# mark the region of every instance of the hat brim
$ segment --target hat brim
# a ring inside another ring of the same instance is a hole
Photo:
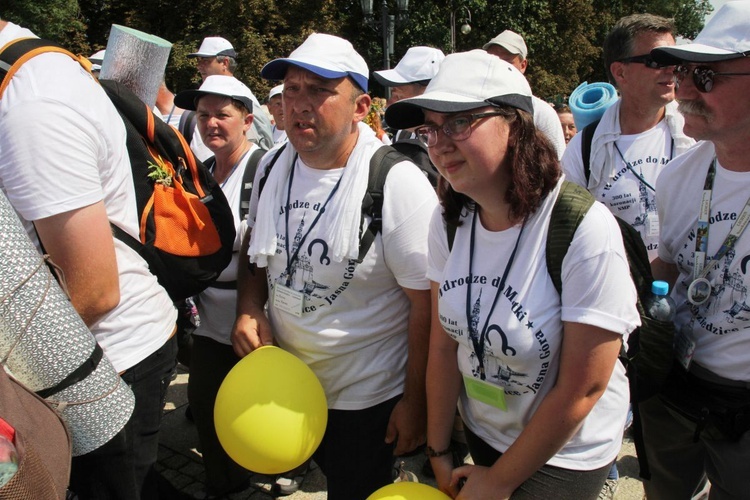
[[[390,126],[399,129],[407,129],[423,125],[425,120],[424,110],[447,114],[462,112],[488,106],[496,106],[507,105],[533,114],[531,97],[518,94],[508,94],[480,101],[472,98],[445,92],[432,92],[423,96],[411,98],[396,102],[386,109],[385,120]]]
[[[396,86],[405,85],[411,83],[417,83],[409,81],[401,75],[394,69],[386,70],[377,71],[373,72],[373,76],[381,85],[386,86]]]
[[[204,53],[198,52],[189,54],[185,57],[189,58],[208,57],[228,56],[233,58],[237,57],[236,51],[231,49],[226,49],[228,50],[223,50],[217,53]]]
[[[651,55],[656,62],[663,64],[678,64],[681,62],[702,62],[706,63],[723,61],[743,57],[745,54],[717,48],[701,44],[685,44],[687,45],[657,47],[651,51]]]
[[[368,80],[366,76],[350,72],[332,70],[318,66],[313,64],[291,59],[282,58],[271,61],[264,66],[261,71],[261,77],[266,79],[279,81],[283,80],[290,64],[296,66],[311,72],[323,78],[332,79],[342,78],[348,76],[352,78],[355,82],[363,91],[367,92],[368,88]]]
[[[207,95],[215,95],[232,99],[241,102],[248,110],[251,114],[253,111],[253,104],[251,99],[245,96],[229,95],[215,92],[211,92],[199,90],[188,90],[178,93],[174,98],[175,105],[183,109],[195,111],[197,107],[197,100]]]

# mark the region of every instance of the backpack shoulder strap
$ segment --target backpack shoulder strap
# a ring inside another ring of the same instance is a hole
[[[562,294],[562,282],[561,277],[562,263],[578,227],[595,200],[586,189],[574,183],[564,181],[552,210],[546,243],[546,260],[548,271],[558,293]]]
[[[285,149],[288,143],[284,143],[276,152],[270,162],[265,166],[263,174],[259,180],[257,188],[258,190],[258,199],[262,192],[267,180],[269,174],[271,170],[277,161],[281,154]]]
[[[39,54],[53,52],[61,53],[69,56],[90,72],[91,64],[85,57],[77,56],[55,43],[48,40],[36,38],[22,38],[10,42],[0,49],[0,96],[1,99],[14,74],[25,62]]]
[[[178,125],[178,130],[183,136],[188,144],[190,144],[192,140],[195,129],[196,121],[196,112],[194,111],[185,110],[181,116]]]
[[[251,154],[246,163],[243,175],[240,195],[239,216],[241,221],[246,218],[249,211],[250,200],[252,192],[253,184],[258,165],[261,159],[268,151],[259,147]]]
[[[362,214],[371,216],[371,222],[361,235],[359,252],[357,261],[361,263],[375,239],[377,234],[382,228],[382,211],[384,196],[384,185],[388,174],[393,165],[410,159],[390,146],[382,146],[372,156],[369,167],[368,187],[362,202]]]
[[[600,121],[600,119],[587,125],[582,131],[581,152],[585,178],[588,184],[591,172],[590,160],[592,140],[596,129]]]

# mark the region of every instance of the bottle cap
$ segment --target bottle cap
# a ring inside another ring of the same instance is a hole
[[[658,280],[652,282],[652,293],[659,296],[666,296],[669,290],[669,286],[667,282]]]

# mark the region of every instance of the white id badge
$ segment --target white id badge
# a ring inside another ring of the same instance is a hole
[[[273,301],[273,306],[282,311],[298,317],[302,316],[304,300],[304,293],[292,289],[279,283],[274,286]]]
[[[659,220],[657,212],[653,212],[649,214],[648,218],[648,222],[647,235],[650,236],[659,236]]]
[[[684,325],[680,330],[676,336],[675,341],[675,352],[678,360],[683,367],[688,370],[693,357],[696,345],[692,338],[692,330],[688,325]]]

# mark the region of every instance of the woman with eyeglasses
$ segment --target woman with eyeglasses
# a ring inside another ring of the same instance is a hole
[[[398,128],[415,128],[442,177],[439,187],[441,206],[434,214],[430,229],[428,275],[432,283],[433,314],[427,375],[428,421],[427,452],[441,490],[457,499],[553,498],[596,499],[619,449],[629,396],[624,369],[616,360],[622,343],[639,323],[635,293],[617,223],[605,207],[595,202],[580,222],[561,266],[562,295],[558,293],[547,268],[546,247],[552,209],[564,183],[552,145],[533,126],[530,87],[521,73],[502,60],[479,50],[447,56],[423,95],[393,104],[386,111],[386,121]],[[466,427],[467,439],[474,464],[454,468],[449,445],[457,402]]]

